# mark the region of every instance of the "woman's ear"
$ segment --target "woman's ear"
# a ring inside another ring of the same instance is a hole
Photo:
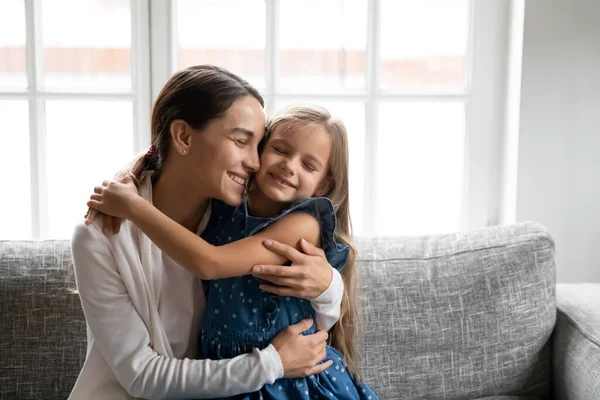
[[[181,120],[175,120],[171,123],[170,130],[172,141],[173,147],[177,153],[184,155],[188,153],[191,146],[192,140],[192,129],[185,121]]]

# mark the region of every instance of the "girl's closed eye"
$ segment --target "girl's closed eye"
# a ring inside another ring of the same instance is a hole
[[[284,155],[286,154],[286,151],[283,149],[279,147],[273,146],[273,149],[276,153]]]
[[[312,164],[308,163],[303,163],[304,168],[309,171],[312,172],[317,172],[317,167]]]

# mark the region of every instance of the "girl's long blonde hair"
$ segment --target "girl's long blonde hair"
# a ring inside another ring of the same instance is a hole
[[[335,233],[335,238],[337,242],[348,246],[350,250],[346,264],[341,273],[345,287],[341,305],[341,311],[339,320],[331,330],[329,338],[330,344],[344,355],[349,371],[360,378],[359,358],[356,342],[359,336],[359,317],[357,293],[357,271],[356,264],[357,252],[351,238],[352,232],[349,203],[349,163],[347,131],[344,124],[340,119],[332,117],[328,110],[320,106],[310,105],[289,106],[279,111],[267,122],[265,142],[274,129],[280,126],[288,131],[292,131],[310,125],[321,125],[331,134],[332,148],[329,163],[329,185],[322,197],[328,197],[333,204],[337,221]]]

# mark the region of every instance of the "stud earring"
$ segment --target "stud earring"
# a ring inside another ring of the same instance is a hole
[[[187,153],[187,149],[182,149],[181,153],[182,155],[186,155]]]

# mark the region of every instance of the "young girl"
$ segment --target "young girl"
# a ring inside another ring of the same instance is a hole
[[[355,340],[357,319],[355,300],[355,250],[350,241],[351,228],[348,193],[348,148],[346,131],[342,121],[333,118],[323,107],[309,106],[284,108],[267,123],[267,135],[260,157],[261,166],[249,186],[247,200],[236,208],[219,201],[213,201],[210,222],[200,238],[172,221],[139,196],[134,186],[112,182],[88,206],[107,214],[130,219],[144,231],[161,249],[178,263],[206,280],[207,304],[203,319],[200,357],[217,359],[233,357],[267,345],[277,332],[305,318],[315,318],[310,303],[298,298],[273,295],[260,290],[260,280],[248,275],[252,267],[259,264],[280,264],[287,261],[284,257],[268,250],[261,243],[270,239],[296,246],[301,237],[322,247],[330,264],[341,272],[346,288],[341,307],[340,319],[331,331],[331,346],[327,346],[327,360],[333,364],[322,373],[305,378],[281,379],[253,394],[245,395],[245,399],[271,398],[276,399],[303,398],[376,399],[375,394],[363,383],[356,383],[357,375]],[[247,184],[248,176],[233,176],[234,180],[243,186]],[[238,146],[245,146],[243,139]]]

